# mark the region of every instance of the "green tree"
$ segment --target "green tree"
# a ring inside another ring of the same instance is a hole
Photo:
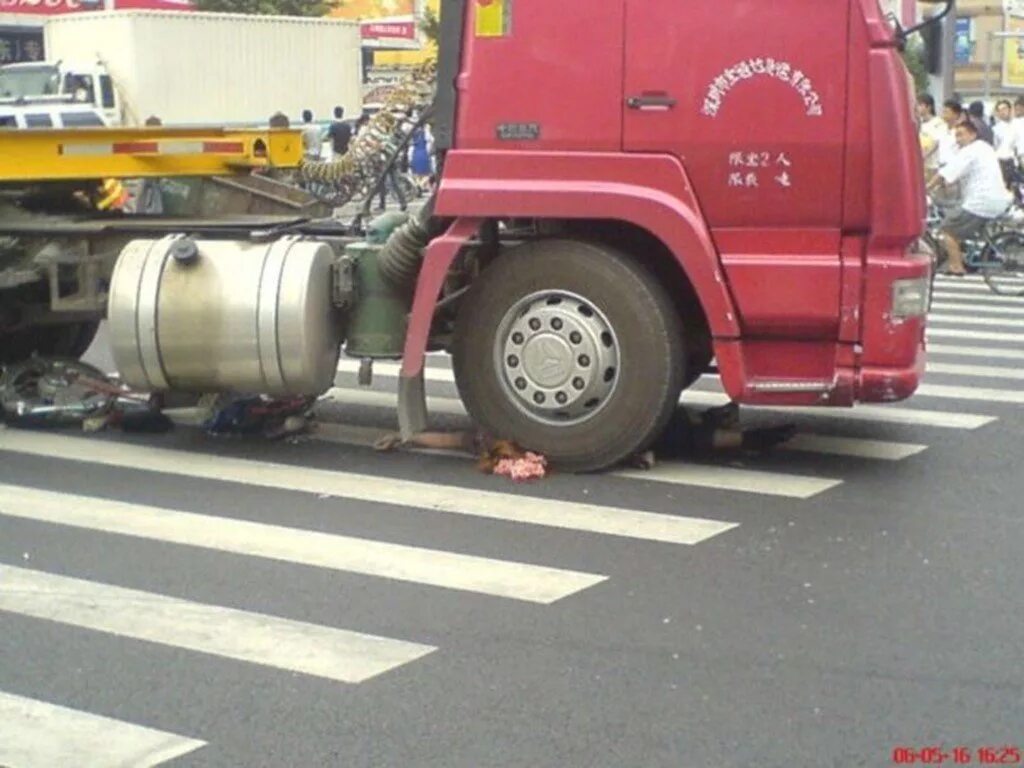
[[[917,94],[927,92],[929,87],[929,78],[925,58],[925,46],[916,35],[912,40],[908,41],[903,52],[903,59],[914,81]]]
[[[440,19],[429,7],[425,9],[420,21],[420,29],[425,38],[429,41],[439,45],[440,38]]]
[[[282,15],[312,17],[324,16],[335,3],[331,0],[194,0],[193,4],[197,10],[202,11],[269,15]]]

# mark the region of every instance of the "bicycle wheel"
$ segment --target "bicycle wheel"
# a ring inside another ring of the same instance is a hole
[[[980,270],[986,283],[993,292],[1000,295],[1017,297],[1024,296],[1024,234],[1016,231],[1004,231],[991,238],[981,257]]]

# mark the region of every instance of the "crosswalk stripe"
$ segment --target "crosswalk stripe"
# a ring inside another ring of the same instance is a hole
[[[927,338],[948,338],[987,341],[995,341],[1018,342],[1024,340],[1024,336],[1020,333],[1004,333],[984,331],[977,331],[929,327],[927,331]]]
[[[749,470],[676,462],[667,462],[659,465],[656,471],[632,472],[616,472],[614,475],[631,479],[760,494],[802,499],[810,498],[841,484],[841,479],[809,477],[787,473],[754,472]],[[388,393],[362,391],[347,389],[333,389],[330,394],[331,399],[350,405],[369,407],[394,408],[395,396]],[[465,417],[466,413],[463,403],[453,398],[433,397],[428,395],[428,407],[431,412]]]
[[[192,752],[204,746],[206,742],[16,695],[0,692],[0,765],[12,768],[67,768],[71,766],[87,766],[91,768],[151,768]]]
[[[1012,318],[992,317],[977,317],[957,316],[938,314],[930,314],[928,320],[929,324],[934,323],[956,324],[963,326],[985,326],[1015,328],[1024,326],[1024,320]]]
[[[617,477],[661,483],[707,488],[765,495],[772,495],[800,499],[809,499],[841,484],[843,480],[802,476],[789,474],[736,469],[728,467],[689,464],[682,462],[662,462],[650,470],[619,470],[612,473]]]
[[[696,544],[737,527],[737,523],[540,498],[517,493],[504,493],[318,469],[120,443],[22,431],[0,431],[0,450],[74,461],[284,490],[290,490],[495,520],[684,545]]]
[[[1024,380],[1024,369],[1016,369],[1001,367],[936,363],[934,362],[928,364],[928,371],[935,374],[987,378],[996,378],[1016,380]]]
[[[1024,391],[1018,391],[972,387],[945,386],[941,385],[924,384],[919,389],[917,395],[927,397],[1009,404],[1024,404]]]
[[[938,290],[932,295],[935,300],[969,301],[973,303],[994,304],[1009,306],[1021,306],[1024,302],[1024,298],[998,295],[991,292],[963,293],[942,290]]]
[[[968,347],[952,345],[928,344],[928,357],[944,356],[1020,360],[1024,360],[1024,350],[1018,350],[1007,348],[981,347]]]
[[[937,284],[948,284],[952,285],[971,284],[984,284],[984,278],[980,275],[965,275],[957,277],[938,274],[935,279]]]
[[[923,445],[808,434],[799,434],[779,448],[800,452],[887,461],[899,461],[927,450],[927,446]],[[370,448],[388,432],[378,428],[336,424],[321,424],[317,428],[317,436],[327,441]],[[456,456],[465,459],[465,454],[454,451],[427,449],[406,449],[427,454]]]
[[[932,311],[950,312],[954,313],[965,312],[971,313],[972,316],[978,313],[985,314],[1001,315],[1024,316],[1024,306],[992,306],[981,304],[963,304],[951,302],[937,302],[932,305]]]
[[[434,647],[217,606],[201,604],[167,596],[5,565],[0,566],[0,610],[86,629],[348,683],[363,682],[435,651]]]
[[[287,562],[549,605],[608,579],[604,576],[497,560],[199,514],[0,484],[0,515]]]
[[[882,423],[964,430],[975,430],[997,421],[996,417],[962,413],[957,413],[891,406],[858,405],[851,409],[798,407],[750,408],[754,410],[764,410],[784,416],[790,414],[814,418],[839,419],[846,421]],[[729,398],[721,393],[691,390],[684,393],[683,402],[695,405],[715,407],[729,403]]]
[[[827,436],[814,434],[799,434],[781,447],[786,450],[885,461],[900,461],[928,450],[926,445]]]
[[[440,368],[428,363],[424,373],[424,377],[426,381],[449,383],[455,383],[454,372],[448,368]],[[401,365],[396,363],[375,362],[373,366],[374,375],[389,378],[399,377],[401,370]],[[352,374],[358,374],[360,366],[359,361],[341,360],[337,369],[339,373]]]

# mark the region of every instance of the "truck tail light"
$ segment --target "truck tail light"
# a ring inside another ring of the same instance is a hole
[[[902,319],[922,316],[926,314],[930,305],[930,299],[931,283],[929,278],[916,278],[894,281],[892,288],[892,316],[897,319]]]

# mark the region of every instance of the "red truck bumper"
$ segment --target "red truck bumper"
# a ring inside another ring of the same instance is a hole
[[[916,391],[924,376],[926,364],[925,339],[926,319],[931,296],[932,261],[927,254],[915,254],[901,257],[869,257],[866,265],[864,307],[862,322],[862,351],[856,371],[855,400],[862,402],[891,402],[909,398]]]
[[[811,341],[758,339],[716,340],[715,351],[724,388],[732,399],[743,404],[767,406],[850,406],[858,402],[893,402],[912,397],[925,375],[925,332],[927,312],[930,302],[932,260],[926,255],[870,256],[858,275],[854,314],[859,316],[851,325],[848,339]]]

